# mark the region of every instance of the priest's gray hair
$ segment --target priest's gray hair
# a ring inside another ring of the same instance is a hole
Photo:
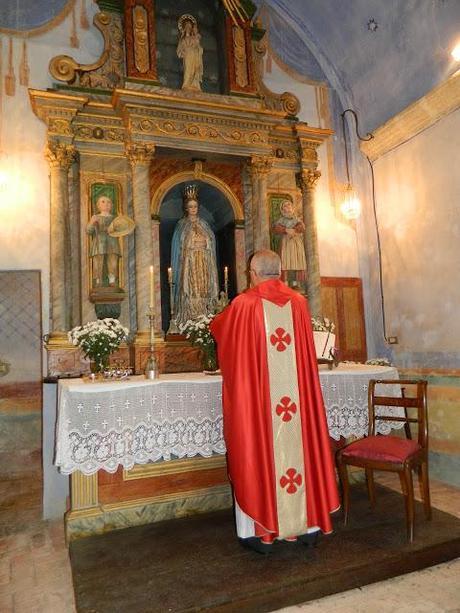
[[[265,278],[279,278],[281,274],[281,261],[278,254],[270,250],[259,250],[252,256],[250,264],[251,269],[260,277]]]

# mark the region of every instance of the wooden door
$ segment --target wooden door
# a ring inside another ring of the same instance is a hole
[[[360,278],[321,277],[321,295],[323,316],[328,318],[336,324],[336,346],[339,350],[339,359],[363,362],[367,359],[367,354],[362,283]]]

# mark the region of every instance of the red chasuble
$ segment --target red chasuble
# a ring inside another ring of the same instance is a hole
[[[256,522],[259,534],[269,532],[274,537],[284,538],[303,534],[311,527],[318,527],[325,533],[333,530],[329,514],[340,507],[334,470],[330,450],[329,437],[318,373],[309,309],[305,298],[278,280],[268,280],[238,296],[211,324],[211,331],[217,342],[219,362],[223,377],[224,434],[228,455],[228,469],[237,502],[243,512]]]

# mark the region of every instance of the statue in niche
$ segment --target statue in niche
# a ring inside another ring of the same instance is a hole
[[[195,17],[189,14],[185,14],[180,17],[178,22],[179,38],[177,49],[177,56],[183,61],[183,80],[182,89],[196,90],[201,91],[201,84],[203,76],[203,49],[200,42],[201,38]]]
[[[92,237],[89,255],[92,260],[93,286],[96,288],[108,284],[104,282],[104,264],[106,264],[108,283],[109,286],[114,287],[118,285],[118,266],[121,253],[119,239],[108,234],[108,229],[114,219],[112,199],[105,195],[100,195],[96,202],[96,207],[97,213],[92,216],[87,227],[87,233]]]
[[[103,287],[119,288],[119,266],[121,255],[120,237],[128,235],[134,230],[135,224],[130,218],[124,215],[117,215],[112,198],[105,194],[101,194],[96,198],[95,207],[96,213],[92,215],[86,229],[87,233],[91,238],[89,253],[92,263],[92,287],[96,289]]]
[[[280,237],[278,248],[278,252],[281,259],[281,266],[283,279],[288,281],[293,280],[297,281],[304,280],[306,269],[306,261],[303,236],[305,226],[303,222],[296,216],[294,204],[289,200],[284,200],[280,206],[280,210],[281,216],[272,224],[272,232]],[[295,275],[289,273],[293,271]],[[293,279],[289,279],[290,275]]]
[[[216,258],[216,245],[214,233],[209,224],[198,215],[197,185],[187,185],[184,191],[184,204],[185,214],[177,223],[173,234],[171,259],[173,290],[173,303],[176,322],[179,326],[202,315],[214,312],[219,295],[219,291]]]

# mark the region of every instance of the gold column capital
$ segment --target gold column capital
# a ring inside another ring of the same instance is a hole
[[[132,167],[139,165],[149,165],[155,154],[155,145],[152,144],[128,142],[125,148],[127,156],[130,162]]]
[[[321,175],[321,171],[308,169],[309,170],[303,170],[296,175],[297,183],[300,188],[302,192],[313,191],[315,188],[317,182]]]
[[[269,156],[252,156],[248,161],[248,166],[251,173],[254,177],[259,177],[265,175],[269,173],[273,165],[273,158]]]
[[[317,165],[318,161],[318,155],[317,150],[320,143],[316,142],[309,141],[305,142],[300,141],[300,147],[301,159],[303,163],[309,164],[313,164]]]
[[[48,161],[51,168],[60,168],[66,170],[68,170],[71,164],[76,157],[77,153],[76,146],[53,141],[49,141],[46,146],[45,151],[45,156]]]

